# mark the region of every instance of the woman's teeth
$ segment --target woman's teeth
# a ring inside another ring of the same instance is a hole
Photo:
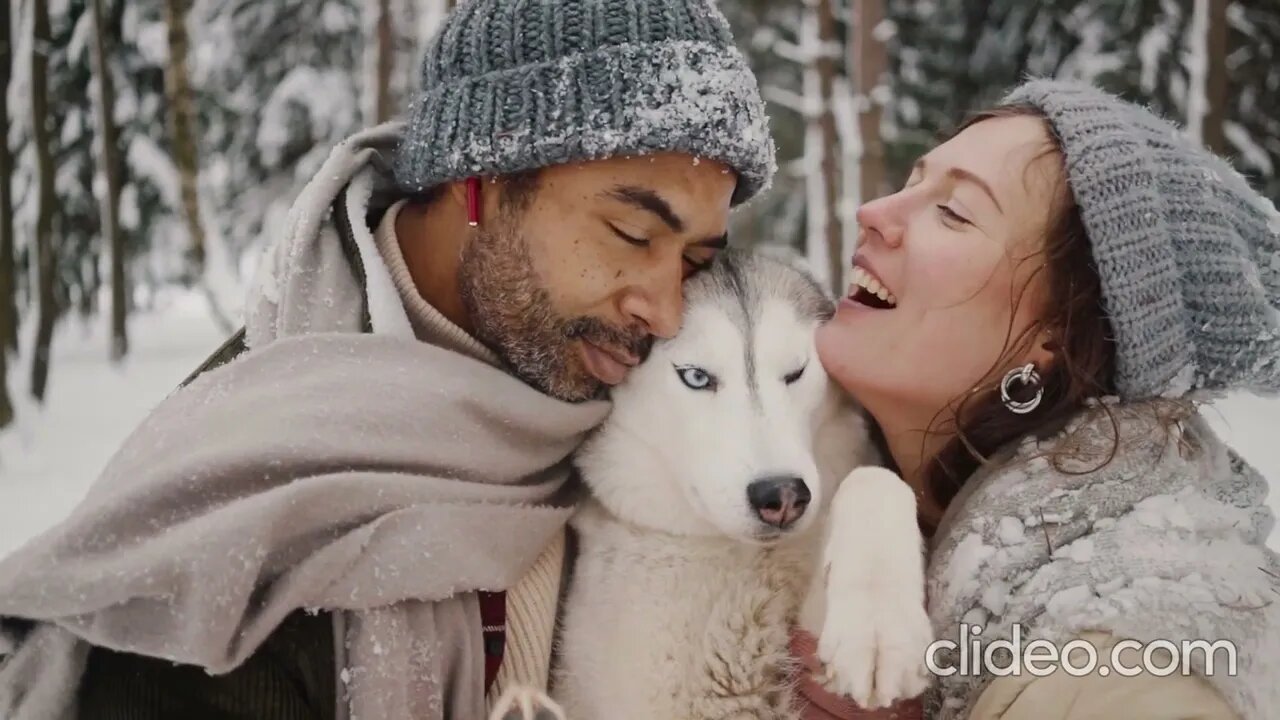
[[[862,267],[854,267],[852,271],[852,283],[858,288],[862,289],[891,306],[896,306],[897,300],[895,296],[890,292],[874,277]]]

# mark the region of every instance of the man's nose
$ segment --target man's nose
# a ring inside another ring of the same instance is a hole
[[[683,310],[683,279],[680,273],[673,274],[654,272],[641,283],[631,286],[626,290],[620,303],[620,309],[626,321],[642,326],[649,334],[660,338],[670,338],[676,335],[681,325]]]

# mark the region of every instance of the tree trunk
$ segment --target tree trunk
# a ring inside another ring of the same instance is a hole
[[[14,412],[8,389],[8,352],[16,342],[16,322],[14,248],[14,216],[11,183],[13,161],[8,144],[8,122],[7,91],[12,71],[12,35],[11,2],[0,3],[0,76],[0,428],[5,427],[13,421]]]
[[[1228,0],[1207,0],[1206,48],[1206,62],[1205,93],[1206,106],[1202,129],[1203,142],[1209,149],[1226,156],[1230,151],[1225,137],[1224,124],[1227,116],[1228,94],[1228,80],[1226,67],[1228,23],[1227,18]]]
[[[199,211],[198,182],[199,165],[192,92],[187,69],[188,37],[186,26],[186,0],[165,0],[165,13],[168,30],[169,60],[165,75],[166,100],[170,130],[172,135],[172,152],[179,175],[183,213],[191,240],[191,246],[188,251],[193,277],[203,279],[206,255],[205,236]]]
[[[97,313],[97,295],[101,287],[101,277],[98,266],[99,256],[95,249],[89,248],[80,259],[81,270],[78,272],[79,278],[80,295],[78,301],[80,314],[86,322]]]
[[[35,242],[37,259],[38,315],[36,341],[32,359],[31,392],[35,399],[42,402],[46,394],[49,366],[49,352],[57,310],[54,290],[56,259],[52,230],[54,207],[54,171],[50,137],[47,77],[50,42],[50,28],[47,0],[34,0],[32,5],[34,15],[31,72],[32,139],[37,161],[38,185],[38,211]]]
[[[172,135],[172,153],[179,177],[182,210],[191,240],[189,250],[189,267],[193,281],[200,285],[208,301],[211,314],[216,324],[229,334],[234,328],[234,323],[223,307],[224,298],[219,295],[219,289],[223,287],[221,280],[229,269],[223,265],[225,248],[221,248],[216,257],[210,258],[208,238],[202,217],[199,193],[199,156],[193,91],[190,84],[187,66],[189,44],[186,23],[187,0],[164,0],[170,58],[165,73],[166,102],[169,110],[168,118]]]
[[[121,186],[118,134],[112,110],[115,103],[115,92],[110,68],[103,0],[92,0],[90,9],[94,31],[94,68],[98,81],[98,122],[101,170],[105,177],[107,194],[103,201],[103,229],[110,260],[111,306],[110,319],[111,336],[110,359],[114,362],[121,360],[127,352],[128,346],[126,319],[126,288],[123,234],[120,226],[119,213]]]
[[[12,76],[14,60],[12,30],[11,3],[5,3],[5,7],[0,11],[0,25],[3,29],[0,39],[0,348],[17,349],[19,317],[17,313],[16,260],[16,248],[14,236],[14,214],[12,180],[14,169],[14,158],[8,145],[9,111],[7,104],[7,92]]]
[[[390,0],[376,0],[378,13],[375,30],[376,57],[375,99],[374,103],[376,123],[380,124],[390,119],[393,112],[393,101],[391,95],[391,84],[394,67],[395,38]]]
[[[859,163],[859,193],[858,204],[887,194],[885,162],[885,148],[881,133],[883,107],[873,99],[873,91],[884,78],[888,66],[885,44],[875,37],[876,28],[883,22],[885,15],[884,0],[855,0],[853,4],[854,40],[851,46],[850,66],[856,74],[855,90],[858,100],[856,104],[861,151]]]
[[[831,0],[818,0],[816,9],[818,22],[819,52],[814,62],[818,76],[821,107],[818,121],[821,132],[822,146],[821,171],[825,195],[824,245],[826,250],[830,287],[838,296],[844,283],[844,270],[845,262],[839,206],[840,190],[839,183],[838,150],[839,144],[833,102],[836,67],[831,49],[837,41],[836,34],[836,21]]]

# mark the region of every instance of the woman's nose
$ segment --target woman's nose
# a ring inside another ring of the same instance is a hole
[[[855,215],[860,231],[860,244],[868,239],[881,242],[892,247],[900,245],[905,225],[905,215],[900,192],[863,203],[858,209]]]

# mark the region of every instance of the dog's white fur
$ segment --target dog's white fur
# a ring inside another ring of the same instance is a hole
[[[892,472],[863,465],[874,457],[864,420],[824,373],[814,351],[813,332],[830,307],[808,277],[779,261],[730,253],[705,277],[690,281],[684,326],[678,337],[657,344],[649,358],[613,393],[614,410],[580,452],[576,462],[592,494],[571,522],[580,542],[564,613],[553,695],[571,720],[624,720],[794,717],[788,644],[796,624],[818,636],[829,687],[871,708],[920,693],[924,686],[924,653],[931,636],[924,606],[923,557],[912,492]],[[780,532],[757,519],[745,491],[751,481],[778,474],[802,478],[813,496],[809,508],[792,527]],[[677,371],[693,366],[713,375],[716,389],[690,389]],[[534,718],[535,711],[514,711],[503,718]],[[529,707],[527,697],[503,707]]]

